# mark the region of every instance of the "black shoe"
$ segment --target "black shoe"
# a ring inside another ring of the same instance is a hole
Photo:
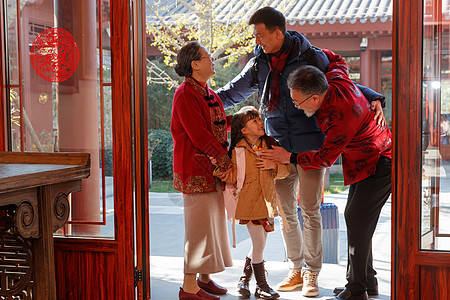
[[[250,258],[246,257],[245,265],[244,266],[243,273],[237,285],[237,290],[240,295],[246,298],[249,298],[251,294],[249,287],[249,283],[251,279],[253,272],[252,266]]]
[[[373,277],[372,279],[367,279],[367,292],[369,296],[376,296],[379,294],[378,289],[378,282],[377,278]]]
[[[249,282],[243,275],[237,285],[237,289],[239,294],[244,297],[249,298],[251,294],[249,287]]]
[[[375,296],[379,295],[378,286],[377,284],[375,287],[367,287],[367,292],[368,296]],[[336,287],[333,291],[334,294],[337,295],[341,293],[345,288],[343,287]]]
[[[257,286],[255,292],[255,296],[256,298],[267,299],[277,299],[281,296],[279,294],[267,285],[266,285],[262,287]]]
[[[253,269],[257,284],[257,286],[255,292],[255,296],[256,298],[267,299],[277,299],[281,296],[271,288],[270,287],[267,283],[267,281],[265,275],[265,271],[264,262],[263,262],[256,264],[252,264]]]
[[[352,295],[350,291],[351,290],[345,289],[335,297],[327,300],[368,300],[368,296],[367,292],[365,292],[361,295],[357,296]]]

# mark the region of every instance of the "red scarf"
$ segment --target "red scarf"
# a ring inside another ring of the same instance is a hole
[[[278,107],[280,90],[279,83],[279,79],[281,71],[283,70],[288,58],[292,48],[293,43],[289,40],[279,51],[270,57],[269,64],[270,71],[268,75],[264,89],[262,102],[263,106],[267,107],[269,113]],[[268,92],[267,89],[270,85],[270,89]]]

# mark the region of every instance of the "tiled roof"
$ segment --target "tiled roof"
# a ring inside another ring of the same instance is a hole
[[[384,22],[392,20],[392,0],[286,0],[274,0],[270,5],[283,12],[286,17],[287,21],[290,25],[298,24],[302,25],[306,23],[313,24],[317,23],[324,24],[327,22],[331,24],[338,23],[342,24],[349,22],[353,24],[357,22],[366,23],[367,21],[372,22]],[[267,1],[261,0],[247,1],[249,0],[231,0],[229,1],[219,1],[215,8],[216,14],[216,21],[225,23],[234,21],[238,19],[247,18],[257,9],[266,5]],[[178,14],[186,14],[191,12],[182,3],[192,5],[193,0],[159,0],[160,5],[164,6],[168,9],[159,14],[167,20]],[[147,20],[151,22],[156,19],[151,11],[147,8]],[[146,0],[149,7],[155,7],[152,0]],[[245,12],[243,17],[241,11]]]

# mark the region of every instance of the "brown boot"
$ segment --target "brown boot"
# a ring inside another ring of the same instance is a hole
[[[264,262],[263,262],[256,264],[252,264],[254,273],[256,279],[257,285],[255,293],[255,297],[257,298],[266,299],[276,299],[280,297],[280,295],[271,288],[270,287],[267,283],[265,273]]]
[[[250,294],[249,283],[251,279],[253,271],[251,264],[251,259],[247,257],[246,256],[245,266],[244,264],[243,274],[240,278],[239,283],[238,281],[237,287],[239,294],[245,297],[250,297]]]

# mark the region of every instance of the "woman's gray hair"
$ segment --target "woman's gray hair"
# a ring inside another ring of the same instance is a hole
[[[287,81],[288,87],[290,89],[301,92],[302,94],[307,95],[315,94],[320,95],[328,90],[328,83],[324,73],[317,68],[313,66],[309,65],[299,67],[290,74]]]
[[[191,64],[192,61],[199,60],[201,57],[199,50],[202,46],[197,42],[190,42],[183,46],[177,55],[177,63],[174,68],[177,74],[182,77],[187,76],[191,76],[193,71]]]

